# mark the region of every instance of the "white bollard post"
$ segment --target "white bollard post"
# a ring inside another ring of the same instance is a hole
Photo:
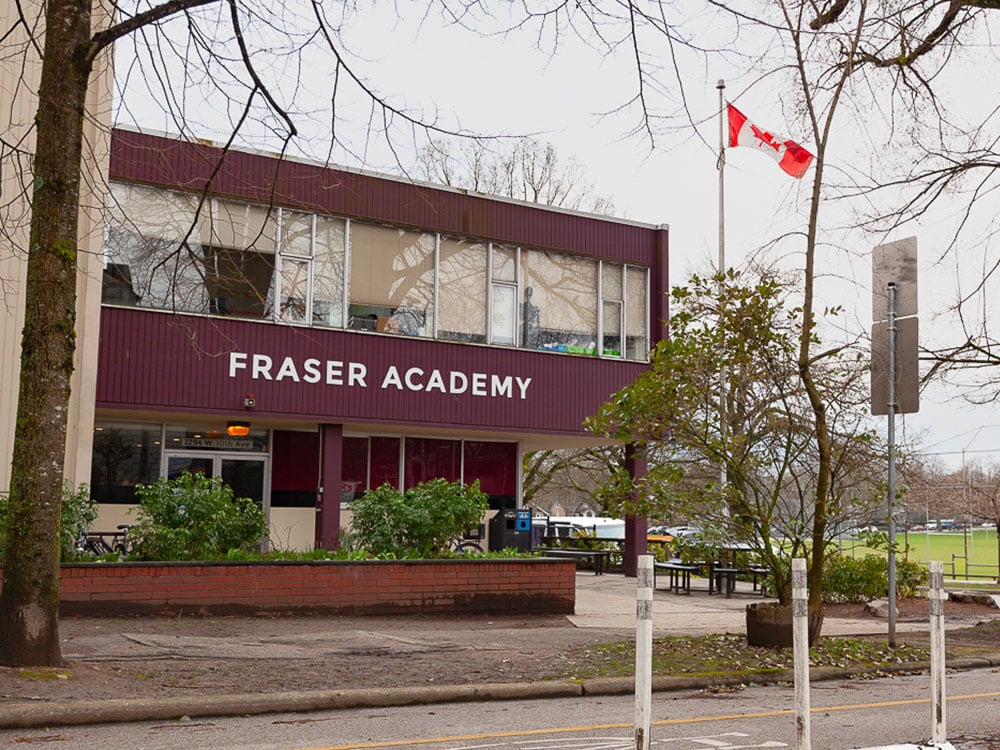
[[[946,718],[945,669],[944,602],[947,595],[943,586],[943,561],[929,561],[929,586],[928,595],[930,612],[931,678],[931,694],[932,722],[931,743],[943,743],[947,741]]]
[[[649,750],[650,744],[652,662],[653,588],[653,555],[641,555],[638,557],[636,614],[637,620],[636,638],[635,687],[636,704],[635,721],[635,750]]]
[[[792,599],[794,678],[796,737],[796,750],[811,750],[810,713],[809,658],[808,630],[809,624],[806,560],[802,558],[793,558],[792,563]]]

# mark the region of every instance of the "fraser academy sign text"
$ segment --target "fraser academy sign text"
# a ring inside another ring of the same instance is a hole
[[[416,366],[404,367],[393,364],[387,366],[376,381],[379,388],[452,395],[468,394],[476,397],[503,398],[525,400],[533,378],[493,373],[433,369],[429,370]],[[235,379],[243,372],[252,380],[299,382],[332,386],[369,388],[369,366],[360,362],[308,358],[300,360],[287,356],[278,360],[266,354],[239,352],[230,352],[228,376]]]

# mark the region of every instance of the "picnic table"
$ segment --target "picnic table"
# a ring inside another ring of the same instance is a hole
[[[654,562],[654,588],[655,588],[657,571],[666,571],[669,575],[669,589],[676,594],[691,594],[691,575],[707,572],[709,594],[724,593],[727,598],[731,598],[736,589],[736,581],[740,575],[751,576],[753,583],[753,591],[763,593],[761,580],[769,574],[769,570],[761,566],[737,567],[715,561],[698,561],[687,563],[679,559],[673,559],[662,562]]]
[[[657,570],[664,570],[668,572],[669,576],[669,588],[676,594],[682,593],[689,595],[691,592],[691,574],[700,571],[700,566],[696,564],[688,564],[684,563],[680,560],[669,560],[664,562],[655,562],[653,567],[654,577],[654,590],[656,587],[656,576]]]
[[[547,556],[552,557],[567,557],[591,562],[595,571],[595,575],[603,575],[605,568],[612,554],[612,550],[602,549],[587,549],[559,547],[535,547],[535,551],[541,552]]]

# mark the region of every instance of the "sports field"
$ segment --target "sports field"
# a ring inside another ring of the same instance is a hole
[[[926,564],[930,560],[938,560],[944,563],[945,578],[996,580],[998,573],[997,529],[975,529],[965,532],[961,531],[896,533],[901,555],[912,561]],[[865,547],[858,541],[846,539],[835,540],[834,544],[841,547],[843,553],[857,555],[876,552]]]

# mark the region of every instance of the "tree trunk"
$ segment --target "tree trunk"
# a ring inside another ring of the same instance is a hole
[[[815,262],[818,217],[825,147],[821,140],[818,145],[805,252],[804,287],[798,365],[800,378],[812,408],[817,455],[817,471],[812,526],[810,557],[807,574],[808,603],[809,609],[822,610],[822,570],[825,554],[832,466],[832,448],[827,419],[825,398],[813,378],[811,346],[815,324],[814,314]]]
[[[0,607],[0,662],[14,666],[54,666],[62,663],[58,631],[59,579],[59,535],[68,406],[75,345],[76,261],[84,106],[91,64],[86,54],[91,37],[92,0],[47,0],[46,28],[36,122],[37,138],[33,174],[32,210],[25,296],[25,325],[22,338],[20,386],[11,476],[10,502]]]

